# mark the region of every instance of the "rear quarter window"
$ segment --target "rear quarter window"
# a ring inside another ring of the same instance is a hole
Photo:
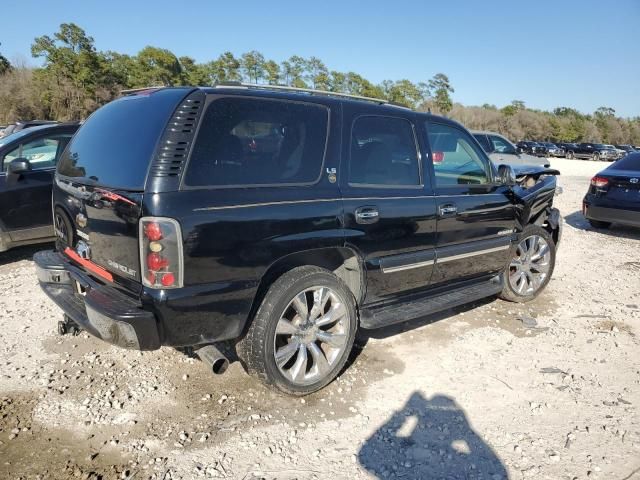
[[[212,101],[204,114],[183,182],[186,187],[253,186],[311,184],[319,179],[324,158],[327,136],[329,110],[322,105],[281,100],[241,97],[226,97]]]
[[[630,154],[624,157],[611,165],[608,169],[638,171],[640,174],[640,153],[636,154]]]
[[[165,89],[146,95],[133,95],[116,100],[104,106],[91,115],[78,131],[61,157],[58,168],[58,174],[89,183],[129,190],[143,190],[150,163],[158,141],[177,105],[186,93],[175,89]]]

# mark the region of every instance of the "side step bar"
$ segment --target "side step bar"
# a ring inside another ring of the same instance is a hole
[[[411,299],[404,299],[393,303],[380,306],[367,307],[361,308],[361,326],[366,329],[374,329],[418,318],[494,295],[502,291],[503,287],[502,275],[497,275],[489,279],[453,288],[449,287],[443,290]]]

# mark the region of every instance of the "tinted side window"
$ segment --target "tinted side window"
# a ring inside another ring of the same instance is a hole
[[[420,185],[420,169],[415,136],[411,123],[404,119],[399,118],[376,116],[364,116],[356,119],[353,124],[352,131],[350,159],[349,182],[353,184],[413,186]]]
[[[485,152],[490,153],[494,150],[493,149],[488,139],[487,135],[481,134],[475,134],[474,136],[478,141],[484,150]]]
[[[322,106],[287,101],[229,97],[220,99],[211,103],[204,115],[184,181],[187,186],[222,186],[245,185],[295,184],[312,183],[319,178],[324,157],[328,123],[328,109]]]
[[[483,160],[482,153],[477,148],[467,133],[455,127],[435,123],[427,122],[427,128],[429,143],[431,147],[436,184],[439,187],[447,187],[470,184],[485,184],[490,182],[489,165]]]

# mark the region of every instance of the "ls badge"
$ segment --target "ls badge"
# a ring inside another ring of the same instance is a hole
[[[327,168],[326,171],[328,175],[328,179],[330,183],[335,183],[337,179],[337,169],[335,168]]]

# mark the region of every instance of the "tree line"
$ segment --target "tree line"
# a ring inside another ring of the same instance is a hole
[[[354,72],[342,72],[329,69],[322,60],[314,56],[306,58],[296,55],[280,62],[265,58],[263,54],[255,50],[236,56],[228,50],[209,62],[199,63],[189,56],[178,57],[169,50],[148,45],[135,55],[96,50],[93,39],[80,26],[65,22],[53,36],[45,35],[36,38],[31,47],[31,56],[42,60],[42,66],[34,68],[18,64],[13,65],[0,54],[0,123],[33,118],[64,120],[76,120],[85,118],[98,107],[118,96],[122,90],[152,86],[209,85],[240,81],[317,89],[383,99],[419,110],[448,115],[470,128],[497,131],[515,140],[527,138],[573,141],[603,141],[609,143],[640,143],[640,118],[630,119],[618,118],[612,109],[603,107],[589,116],[570,108],[559,108],[550,113],[529,109],[520,100],[500,109],[494,106],[466,107],[452,101],[453,86],[445,74],[439,73],[426,81],[416,83],[406,79],[384,81],[377,84]]]

